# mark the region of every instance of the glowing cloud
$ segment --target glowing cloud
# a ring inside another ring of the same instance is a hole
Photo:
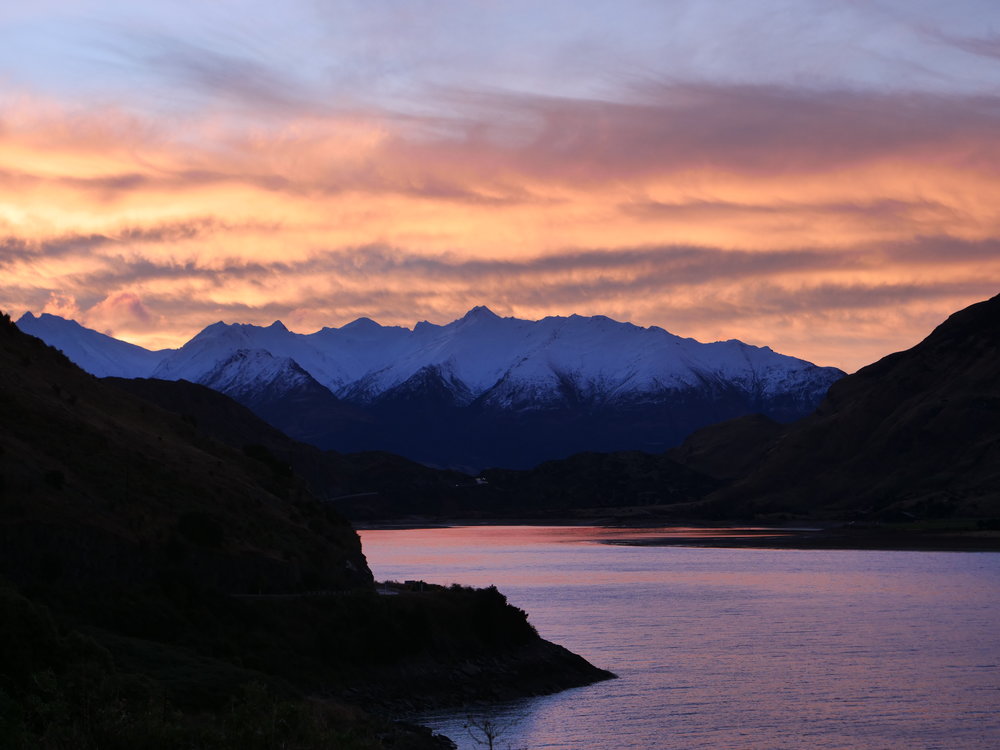
[[[872,85],[808,87],[789,81],[682,81],[663,74],[610,81],[615,96],[599,96],[574,77],[573,96],[552,96],[553,85],[522,76],[520,92],[473,80],[420,86],[421,101],[385,84],[393,62],[382,57],[380,97],[362,97],[340,67],[327,83],[289,67],[295,52],[263,44],[260,29],[240,26],[219,46],[145,29],[122,38],[112,57],[173,100],[151,103],[145,90],[127,107],[119,94],[84,103],[67,94],[8,93],[0,109],[0,306],[16,315],[26,310],[56,312],[147,346],[177,345],[217,318],[267,324],[278,317],[301,330],[342,324],[362,314],[388,324],[451,320],[477,303],[513,315],[603,314],[707,340],[735,337],[848,370],[913,343],[951,310],[998,292],[1000,271],[1000,99],[987,93],[922,85],[904,92]],[[978,39],[965,27],[930,33],[924,20],[906,25],[912,38],[941,48],[940,71],[995,57],[995,39]],[[399,52],[419,70],[445,70],[410,46]],[[403,27],[369,19],[372,38],[397,39]],[[705,20],[689,6],[673,20],[697,26]],[[322,49],[319,36],[302,39],[303,49]],[[850,14],[838,20],[847,30],[862,22]],[[457,42],[448,55],[473,54]]]

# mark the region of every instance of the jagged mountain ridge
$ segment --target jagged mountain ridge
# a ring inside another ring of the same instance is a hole
[[[49,315],[22,317],[26,330],[57,344],[86,339],[88,346],[72,349],[80,366],[100,374],[190,381],[208,385],[236,398],[295,437],[338,450],[385,449],[440,466],[525,466],[581,450],[666,449],[698,427],[745,413],[762,412],[782,422],[808,414],[842,372],[735,341],[704,344],[655,327],[645,328],[603,317],[550,317],[535,321],[499,317],[483,306],[444,326],[420,322],[412,329],[383,326],[364,317],[340,328],[325,328],[311,334],[292,333],[280,322],[267,326],[215,323],[178,349],[152,353],[146,359],[119,357],[120,369],[114,372],[106,364],[117,357],[100,335]],[[305,410],[320,388],[328,391],[323,409],[338,416],[329,430],[287,407],[268,408],[273,402],[307,390],[311,396],[292,398]],[[534,431],[526,443],[519,438],[526,428]],[[513,440],[522,443],[512,450],[502,447]]]
[[[571,391],[577,400],[604,401],[635,400],[667,390],[686,390],[714,382],[737,385],[747,392],[765,397],[798,388],[824,390],[840,372],[733,340],[706,344],[676,336],[658,327],[643,328],[602,317],[550,317],[537,321],[499,317],[484,307],[475,307],[461,319],[442,326],[421,322],[412,329],[382,326],[364,317],[340,328],[325,328],[312,334],[292,334],[279,320],[267,327],[219,323],[209,326],[179,349],[150,352],[48,314],[36,317],[28,313],[17,322],[20,328],[57,346],[95,375],[191,380],[228,392],[262,376],[245,366],[243,383],[222,382],[215,386],[220,366],[238,352],[265,352],[274,358],[294,360],[295,365],[340,398],[361,403],[370,402],[435,373],[454,391],[458,405],[478,398],[491,405],[507,407],[558,400]],[[275,364],[263,355],[255,355],[264,373]]]
[[[113,376],[135,377],[144,372],[151,372],[171,350],[151,351],[85,327],[75,321],[45,313],[35,317],[29,310],[16,323],[20,330],[38,338],[61,351],[72,361],[86,371],[99,377]]]

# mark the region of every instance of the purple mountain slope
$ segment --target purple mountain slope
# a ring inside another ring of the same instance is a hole
[[[734,340],[707,344],[676,336],[658,327],[645,328],[601,317],[551,317],[536,321],[499,317],[483,306],[444,326],[421,322],[412,329],[383,326],[364,318],[339,328],[326,328],[308,335],[293,333],[278,321],[269,326],[212,324],[176,351],[148,352],[53,316],[21,318],[26,330],[63,350],[73,361],[94,374],[188,380],[210,386],[237,399],[295,437],[338,450],[383,449],[434,464],[473,468],[491,465],[525,466],[582,450],[642,449],[656,451],[672,447],[697,427],[755,411],[784,422],[808,414],[843,373]],[[326,429],[318,413],[331,418]]]

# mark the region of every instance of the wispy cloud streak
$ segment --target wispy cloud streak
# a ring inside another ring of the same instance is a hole
[[[270,106],[281,115],[244,123],[227,112],[195,114],[169,124],[115,107],[76,108],[31,98],[10,99],[0,122],[0,303],[17,314],[24,309],[60,311],[146,344],[176,344],[215,318],[264,322],[279,316],[304,328],[343,323],[361,314],[389,323],[444,322],[483,302],[508,315],[608,314],[706,339],[738,337],[827,363],[853,368],[911,340],[934,317],[993,292],[1000,280],[1000,100],[994,97],[808,90],[789,87],[647,83],[632,88],[629,102],[452,89],[435,115],[320,107],[268,69],[236,55],[172,46],[162,64],[206,90],[216,86],[249,108]]]

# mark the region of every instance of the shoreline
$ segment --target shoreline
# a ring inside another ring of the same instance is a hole
[[[668,537],[609,541],[605,543],[623,546],[676,546],[751,549],[846,550],[951,552],[1000,552],[1000,537],[983,537],[952,534],[929,534],[921,532],[909,532],[842,533],[835,531],[821,530],[815,532],[734,536]]]
[[[647,531],[658,529],[693,532],[689,534],[675,534],[596,540],[601,543],[622,546],[673,546],[760,549],[792,549],[978,552],[1000,552],[1000,531],[963,529],[902,529],[876,525],[815,524],[769,525],[746,523],[713,524],[702,521],[678,521],[670,524],[646,519],[640,523],[611,519],[550,518],[432,519],[408,518],[354,524],[355,530],[399,530],[440,529],[471,526],[590,527],[605,529]]]

